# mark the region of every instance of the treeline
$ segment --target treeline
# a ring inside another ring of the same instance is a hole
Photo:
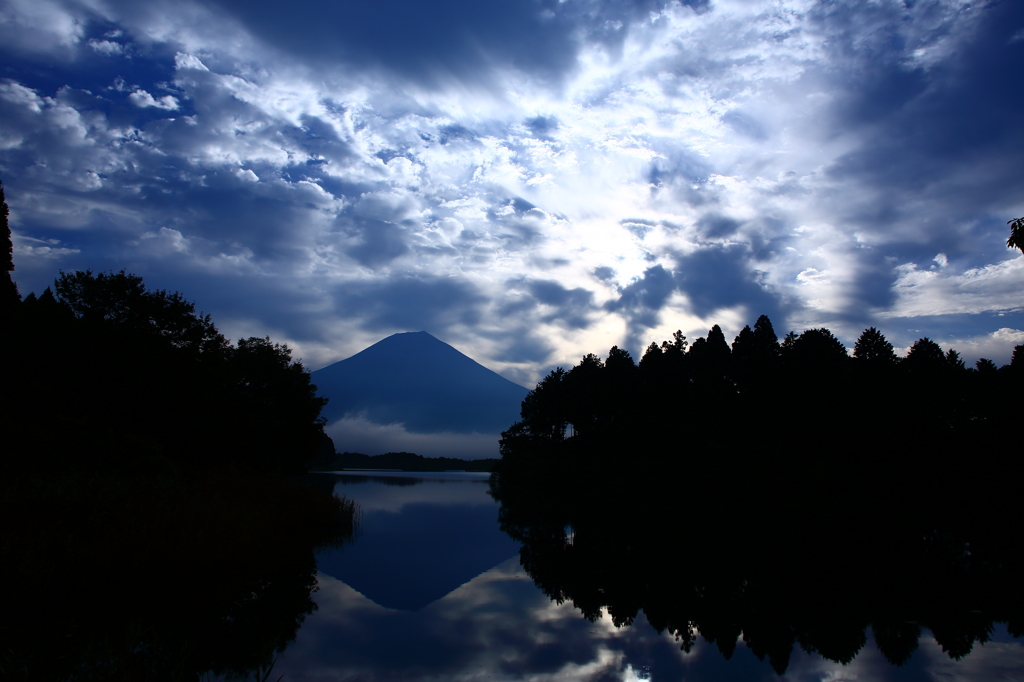
[[[520,420],[502,435],[500,461],[490,480],[503,530],[523,544],[519,557],[541,590],[560,602],[568,599],[590,619],[608,611],[616,625],[629,625],[641,611],[656,629],[671,631],[688,650],[698,633],[729,657],[741,635],[750,649],[782,674],[795,646],[845,664],[865,646],[869,627],[883,654],[896,665],[908,661],[926,627],[950,656],[958,659],[989,638],[996,622],[1004,622],[1014,636],[1024,635],[1024,594],[1019,579],[1024,557],[1018,534],[1024,346],[1016,347],[1011,364],[1001,368],[985,360],[968,369],[957,353],[920,338],[901,359],[878,329],[865,330],[851,354],[826,328],[778,337],[764,315],[729,344],[718,326],[689,346],[682,334],[647,349],[639,363],[617,347],[604,360],[589,354],[571,370],[553,370],[524,400]]]
[[[10,274],[14,268],[7,207],[0,185],[0,235],[6,238],[7,263],[0,277],[0,517],[2,521],[0,600],[0,678],[35,680],[199,680],[214,675],[268,677],[277,655],[293,640],[302,620],[316,608],[310,594],[316,587],[316,552],[352,538],[357,508],[326,489],[297,483],[291,474],[301,473],[322,447],[333,452],[319,415],[323,403],[302,364],[292,361],[288,347],[253,337],[232,344],[180,294],[148,289],[137,275],[120,273],[61,272],[51,289],[21,298]]]
[[[410,472],[431,472],[458,471],[489,472],[498,460],[492,459],[467,460],[447,457],[425,457],[414,453],[402,452],[390,452],[374,456],[351,452],[344,452],[333,454],[322,454],[310,465],[312,470],[321,471],[339,471],[345,469],[397,469]]]
[[[839,453],[867,455],[878,450],[905,455],[937,448],[992,446],[1012,433],[1020,415],[1019,389],[1024,383],[1024,346],[1015,347],[1012,363],[1001,368],[985,358],[969,369],[955,350],[945,351],[928,337],[917,340],[902,359],[877,328],[864,330],[851,354],[828,329],[818,328],[778,338],[768,317],[762,315],[752,328],[746,326],[729,345],[718,324],[690,346],[681,332],[659,345],[652,343],[637,365],[627,351],[613,347],[604,361],[591,353],[569,371],[559,368],[547,375],[523,401],[520,420],[502,435],[501,450],[505,462],[527,459],[537,462],[586,450],[581,466],[589,467],[603,459],[609,462],[683,458],[690,464],[716,457],[716,451],[749,458],[777,447],[776,462],[791,458],[825,461]]]
[[[501,528],[521,544],[520,563],[542,591],[558,603],[569,602],[591,621],[607,613],[618,628],[631,625],[642,613],[655,629],[673,634],[682,649],[689,652],[699,635],[730,658],[741,636],[748,649],[783,675],[796,647],[846,665],[868,644],[868,630],[883,655],[895,666],[906,663],[929,632],[949,658],[960,659],[991,637],[997,623],[1005,623],[1011,636],[1024,636],[1024,553],[1017,530],[1017,471],[1009,484],[993,486],[986,496],[945,497],[948,513],[938,513],[911,488],[883,498],[871,490],[825,482],[804,491],[780,484],[781,477],[732,477],[706,481],[686,470],[640,479],[621,469],[604,475],[555,476],[492,482],[492,490],[499,501]],[[921,471],[920,478],[927,484],[929,472]]]
[[[302,364],[292,360],[289,348],[265,338],[247,338],[232,344],[218,331],[208,315],[202,315],[179,293],[147,289],[140,277],[123,272],[94,274],[87,272],[61,273],[51,288],[8,307],[3,347],[5,385],[2,410],[9,465],[28,467],[125,467],[147,462],[194,467],[224,467],[253,472],[280,474],[301,473],[324,442],[323,421],[319,416],[323,403]]]

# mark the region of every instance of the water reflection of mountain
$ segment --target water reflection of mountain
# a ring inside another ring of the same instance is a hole
[[[361,502],[360,531],[354,543],[338,550],[322,554],[317,560],[320,573],[339,579],[380,606],[406,611],[418,611],[517,553],[518,545],[498,529],[497,507],[487,493],[486,479],[472,480],[451,475],[452,481],[416,476],[337,475],[338,492]],[[397,491],[396,484],[405,488]]]
[[[656,634],[641,612],[631,627],[616,628],[607,615],[588,622],[570,602],[558,604],[539,591],[516,559],[508,560],[416,612],[384,609],[339,580],[320,574],[320,591],[314,595],[319,608],[300,629],[296,642],[285,651],[274,672],[293,682],[328,680],[368,682],[391,680],[416,681],[457,680],[560,680],[566,682],[620,682],[648,679],[657,682],[767,682],[778,679],[767,663],[759,662],[742,641],[727,662],[714,646],[700,640],[684,654],[670,636]],[[1024,646],[1008,640],[1001,627],[992,642],[977,648],[964,662],[952,661],[927,633],[922,637],[919,649],[905,666],[896,669],[886,662],[871,641],[850,666],[843,667],[796,649],[786,676],[792,680],[870,680],[880,682],[1017,679],[1024,670]]]
[[[832,479],[809,489],[798,478],[787,484],[782,480],[703,471],[696,478],[683,469],[589,475],[579,466],[548,478],[507,468],[493,480],[503,529],[520,542],[523,565],[541,590],[558,602],[569,601],[591,620],[607,610],[616,625],[627,626],[642,614],[655,628],[675,634],[684,650],[691,650],[698,634],[729,658],[739,639],[780,673],[786,670],[795,647],[841,663],[852,661],[871,636],[890,663],[901,665],[913,654],[926,627],[951,659],[968,655],[976,643],[987,641],[996,623],[1004,623],[1013,636],[1024,634],[1024,590],[1019,582],[1024,554],[1008,516],[991,517],[984,512],[972,514],[951,499],[942,510],[912,493],[882,498]]]

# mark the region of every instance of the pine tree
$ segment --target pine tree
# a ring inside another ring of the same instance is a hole
[[[873,365],[884,366],[896,365],[898,359],[892,345],[878,329],[871,327],[863,332],[854,347],[853,356],[857,361]]]
[[[11,274],[14,269],[13,256],[13,244],[8,220],[9,209],[6,203],[2,183],[0,181],[0,231],[4,236],[6,248],[6,260],[3,278],[0,282],[0,310],[4,319],[8,319],[19,302],[21,298]]]

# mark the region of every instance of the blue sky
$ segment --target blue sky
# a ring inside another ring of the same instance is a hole
[[[865,326],[878,326],[898,348],[927,335],[973,359],[984,355],[1004,364],[1024,335],[1024,255],[1005,248],[1008,219],[1024,216],[1024,5],[1016,2],[735,0],[692,2],[589,0],[318,2],[59,0],[0,1],[0,171],[11,210],[17,282],[23,294],[44,289],[61,269],[130,270],[155,287],[180,290],[233,338],[263,334],[290,344],[312,369],[345,357],[394,332],[425,330],[527,387],[551,368],[619,344],[634,352],[680,328],[691,340],[720,323],[728,338],[766,312],[780,332],[827,325],[850,347]]]

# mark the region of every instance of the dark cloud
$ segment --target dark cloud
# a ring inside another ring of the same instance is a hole
[[[756,273],[751,272],[747,263],[750,254],[745,247],[737,245],[703,249],[677,258],[674,282],[689,299],[691,308],[695,314],[701,317],[708,317],[718,309],[741,305],[746,306],[751,316],[766,314],[775,321],[782,323],[784,307],[778,296],[756,281]]]
[[[971,8],[976,24],[972,38],[929,67],[904,65],[912,49],[943,49],[934,42],[946,37],[940,30],[924,45],[892,33],[902,22],[887,28],[889,37],[875,36],[884,43],[866,51],[853,38],[863,39],[864,14],[877,6],[830,4],[831,13],[821,19],[827,31],[836,32],[838,23],[851,26],[832,42],[837,50],[869,56],[851,57],[843,73],[853,80],[837,101],[832,130],[862,129],[862,145],[836,161],[827,171],[830,177],[848,187],[854,183],[871,188],[874,195],[869,206],[846,203],[840,214],[862,228],[886,234],[907,224],[919,225],[941,239],[945,232],[982,237],[971,224],[979,212],[1012,196],[1024,196],[1024,177],[1017,171],[1024,144],[1020,113],[1024,106],[1024,92],[1016,85],[1024,68],[1024,41],[1011,41],[1011,37],[1024,26],[1024,7],[1019,3],[992,3]],[[956,251],[971,251],[978,246],[963,242]]]
[[[498,357],[509,363],[519,363],[542,364],[549,358],[554,348],[547,339],[526,328],[521,328],[510,333],[503,331],[501,335],[505,342],[500,346]]]
[[[848,287],[853,302],[845,312],[850,319],[863,323],[868,327],[875,311],[885,309],[893,305],[896,301],[894,286],[898,273],[892,259],[886,255],[875,250],[860,252],[853,282]]]
[[[643,334],[646,329],[657,326],[660,322],[660,311],[677,286],[672,273],[659,264],[646,270],[641,278],[621,289],[619,298],[608,302],[605,306],[606,311],[620,313],[627,321],[627,336],[625,347],[637,353],[644,345]]]
[[[665,189],[672,193],[676,199],[692,206],[701,206],[715,200],[713,192],[709,191],[708,180],[713,171],[712,167],[696,153],[676,151],[655,159],[648,168],[647,181],[657,190]]]
[[[361,320],[365,328],[383,332],[406,331],[425,331],[442,337],[449,326],[458,324],[472,326],[480,322],[487,299],[470,284],[462,279],[439,277],[407,277],[379,281],[351,282],[340,286],[334,293],[335,306],[338,314],[345,318]]]
[[[402,228],[398,225],[378,219],[346,216],[339,219],[342,231],[350,237],[354,237],[356,242],[344,248],[346,253],[363,265],[369,267],[378,267],[389,263],[409,251]]]
[[[468,129],[460,125],[452,124],[453,125],[442,126],[439,130],[439,142],[443,145],[458,141],[473,142],[477,141],[477,135]]]
[[[346,141],[341,139],[334,128],[321,119],[304,113],[301,117],[302,128],[289,130],[296,145],[310,153],[339,164],[344,164],[351,160],[355,157],[355,153]]]
[[[593,292],[582,288],[568,289],[555,280],[539,280],[513,279],[506,283],[508,287],[520,293],[499,307],[499,314],[504,317],[516,314],[537,314],[537,319],[545,323],[554,324],[572,329],[585,329],[593,323],[592,315],[596,310]],[[535,313],[539,306],[545,306],[543,312]]]
[[[763,141],[768,139],[768,135],[763,125],[755,118],[739,110],[733,110],[723,115],[722,120],[739,133],[744,136],[757,141]]]
[[[717,213],[711,213],[703,215],[697,222],[696,225],[704,237],[714,239],[730,237],[734,235],[741,225],[739,221]]]
[[[576,49],[569,27],[562,21],[544,20],[541,14],[545,8],[538,3],[481,3],[468,0],[428,3],[404,0],[371,3],[349,2],[301,2],[291,5],[285,13],[277,3],[220,0],[217,4],[229,15],[242,21],[254,33],[273,45],[312,63],[328,63],[333,66],[340,62],[359,67],[381,66],[420,81],[448,74],[473,78],[476,72],[494,59],[528,70],[555,75],[572,68]]]
[[[350,2],[302,1],[289,4],[287,11],[271,1],[215,0],[215,4],[226,16],[242,22],[255,36],[309,64],[319,64],[333,70],[342,65],[356,69],[380,68],[421,83],[439,83],[450,76],[479,82],[496,68],[512,67],[554,84],[576,67],[576,53],[583,42],[600,42],[616,50],[634,22],[644,20],[667,4],[664,0],[592,0],[565,4],[556,0],[521,0],[514,2],[478,2],[474,0],[448,0],[426,3],[415,0],[389,0],[381,2]],[[706,1],[685,2],[703,10]]]
[[[558,129],[559,125],[557,119],[553,117],[539,116],[529,119],[525,122],[527,126],[534,135],[538,137],[544,137]]]

